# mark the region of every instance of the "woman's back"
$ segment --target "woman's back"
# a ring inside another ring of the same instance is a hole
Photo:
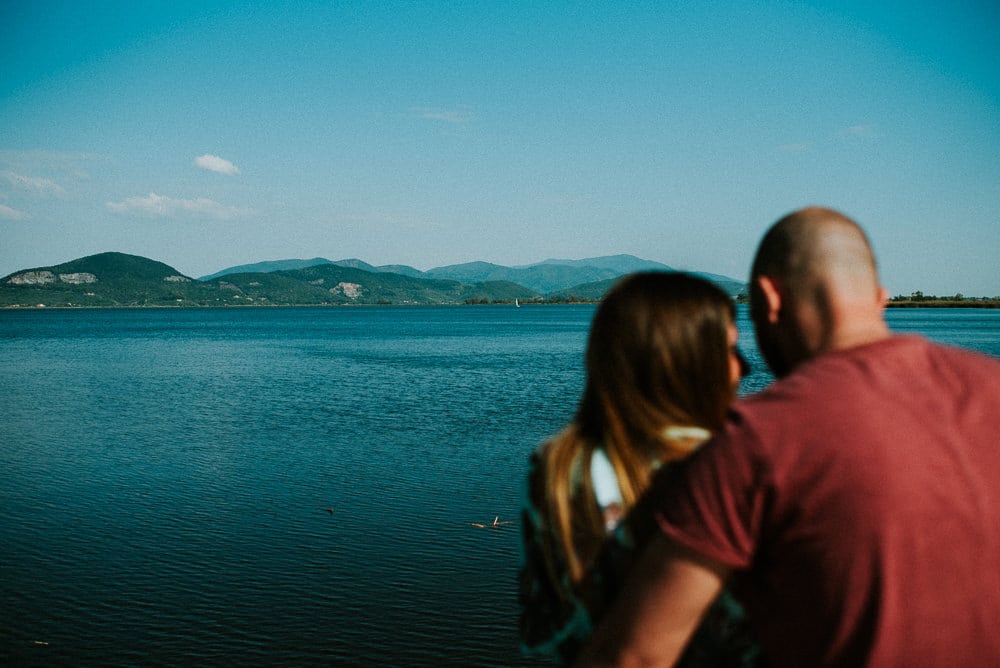
[[[551,534],[543,529],[547,523],[544,508],[544,449],[533,457],[529,481],[529,498],[523,511],[522,519],[525,566],[521,574],[520,591],[522,610],[520,625],[522,644],[529,652],[558,657],[565,666],[571,663],[589,636],[593,627],[613,603],[635,559],[653,530],[654,518],[640,500],[627,516],[622,515],[617,521],[608,519],[618,511],[605,512],[607,533],[585,575],[579,582],[573,583],[557,545],[552,543]],[[749,630],[743,607],[725,590],[707,613],[678,666],[707,666],[750,667],[760,665],[758,648]],[[599,448],[592,459],[591,466],[597,505],[605,511],[618,500],[614,490],[608,490],[606,455]],[[702,434],[702,439],[707,438],[709,432],[693,428]]]
[[[590,633],[592,624],[611,604],[654,519],[638,504],[656,469],[684,458],[721,425],[743,369],[736,347],[735,310],[730,297],[706,280],[681,273],[647,272],[627,276],[612,288],[596,311],[589,335],[586,357],[587,379],[575,419],[559,434],[545,443],[532,457],[523,522],[524,565],[520,585],[522,646],[570,661]],[[722,610],[719,627],[728,627],[734,615]]]

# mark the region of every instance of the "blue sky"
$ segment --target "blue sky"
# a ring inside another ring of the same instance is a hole
[[[789,211],[814,202],[839,208],[866,226],[876,250],[890,293],[1000,295],[1000,5],[992,1],[946,3],[550,2],[63,2],[10,0],[0,5],[0,275],[110,250],[149,256],[194,277],[244,262],[317,256],[428,268],[476,260],[508,265],[626,253],[681,268],[746,278],[756,243],[768,224]]]

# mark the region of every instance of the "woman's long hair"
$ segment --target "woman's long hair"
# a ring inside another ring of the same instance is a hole
[[[579,584],[605,538],[604,524],[593,491],[589,464],[594,448],[603,448],[617,476],[626,513],[648,486],[654,465],[685,457],[698,443],[668,437],[664,432],[670,426],[696,426],[713,432],[719,429],[736,391],[730,379],[728,327],[735,322],[735,308],[729,296],[714,284],[689,274],[670,272],[643,272],[624,277],[609,291],[596,311],[590,330],[586,355],[586,385],[574,420],[564,431],[549,441],[540,451],[546,511],[553,534],[574,584]]]

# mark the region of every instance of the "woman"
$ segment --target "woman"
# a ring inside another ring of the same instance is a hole
[[[652,517],[640,508],[632,512],[657,468],[686,457],[722,426],[725,415],[747,366],[736,346],[735,308],[729,296],[708,281],[683,273],[646,272],[631,275],[618,282],[599,305],[591,326],[586,355],[586,385],[574,420],[533,455],[523,522],[525,552],[520,585],[522,646],[529,652],[556,655],[565,663],[571,662],[596,621],[611,603],[632,557],[652,530]],[[702,626],[708,638],[693,640],[688,661],[739,664],[752,646],[742,642],[741,608],[726,595],[717,603]],[[737,655],[735,661],[715,654],[717,650]]]

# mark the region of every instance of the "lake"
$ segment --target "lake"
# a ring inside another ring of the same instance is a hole
[[[593,305],[524,306],[273,308],[0,311],[0,504],[0,661],[5,665],[314,665],[533,666],[517,652],[515,583],[519,556],[518,515],[528,454],[571,417],[583,384],[582,358]],[[1000,356],[1000,311],[965,309],[890,309],[891,327]],[[741,343],[754,369],[741,391],[757,391],[770,381],[741,307]]]

